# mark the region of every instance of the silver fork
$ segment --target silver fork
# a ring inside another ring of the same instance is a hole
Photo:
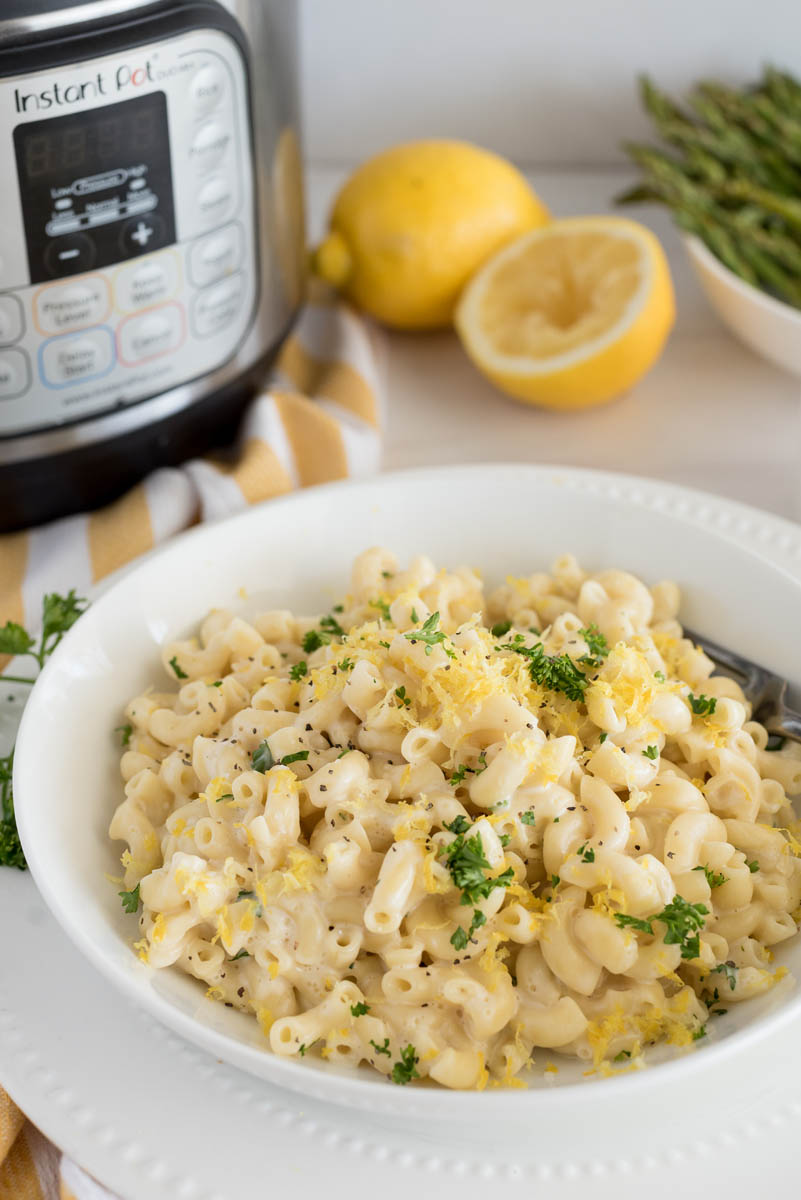
[[[706,653],[720,671],[734,678],[741,687],[753,708],[752,719],[762,724],[773,737],[786,738],[801,742],[801,715],[786,703],[787,680],[688,628],[683,632]]]

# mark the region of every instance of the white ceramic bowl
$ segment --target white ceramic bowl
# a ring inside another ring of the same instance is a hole
[[[792,373],[801,375],[801,311],[771,296],[740,278],[719,260],[698,237],[685,235],[684,242],[694,269],[708,300],[724,322],[739,339],[759,355]]]
[[[210,607],[225,605],[246,613],[265,605],[318,613],[346,588],[351,559],[365,547],[384,543],[403,559],[423,550],[444,566],[468,563],[482,568],[489,582],[548,566],[559,553],[572,550],[588,568],[619,565],[652,582],[671,577],[684,589],[683,620],[801,682],[801,645],[797,636],[801,584],[737,542],[743,510],[684,489],[654,486],[625,476],[578,470],[497,465],[414,471],[317,488],[257,507],[221,523],[198,528],[149,558],[98,598],[61,644],[33,690],[19,731],[14,780],[19,826],[30,867],[46,902],[76,945],[133,1003],[214,1055],[271,1081],[326,1100],[405,1115],[479,1119],[504,1112],[537,1114],[538,1106],[559,1104],[570,1115],[577,1088],[597,1087],[620,1096],[659,1086],[660,1077],[709,1069],[723,1056],[801,1014],[801,997],[784,985],[710,1023],[710,1035],[692,1052],[651,1070],[588,1084],[582,1074],[586,1064],[562,1058],[556,1083],[537,1072],[531,1073],[530,1090],[460,1094],[432,1088],[397,1088],[369,1071],[348,1072],[316,1060],[291,1061],[271,1055],[254,1019],[206,999],[203,986],[176,969],[152,971],[130,949],[138,931],[135,918],[124,914],[109,875],[117,875],[120,846],[107,840],[108,822],[120,798],[118,726],[125,701],[160,675],[159,644],[190,630]],[[776,958],[801,976],[801,939],[780,947]],[[655,1063],[674,1053],[663,1049],[649,1054]],[[54,979],[54,991],[69,983]]]

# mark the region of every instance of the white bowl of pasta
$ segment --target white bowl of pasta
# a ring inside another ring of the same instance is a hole
[[[713,497],[595,472],[499,465],[410,472],[304,492],[190,533],[142,563],[99,597],[64,640],[31,695],[18,740],[14,788],[24,849],[40,890],[74,943],[134,1002],[190,1040],[255,1075],[316,1097],[381,1111],[452,1116],[566,1103],[588,1085],[632,1093],[707,1068],[800,1013],[791,977],[800,972],[801,865],[789,795],[801,791],[801,748],[769,749],[738,688],[682,636],[679,620],[800,682],[799,582],[739,543],[730,505],[718,521]]]

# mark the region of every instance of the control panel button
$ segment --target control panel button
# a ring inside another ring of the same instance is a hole
[[[24,352],[18,349],[9,349],[0,353],[0,399],[12,399],[21,395],[28,389],[31,380],[29,360]]]
[[[196,169],[201,172],[208,171],[219,165],[231,143],[232,137],[231,133],[218,119],[206,123],[196,132],[189,149],[189,158]]]
[[[57,277],[82,273],[91,269],[94,264],[96,256],[95,244],[90,237],[83,233],[76,232],[55,238],[48,246],[45,253],[45,264],[51,276]]]
[[[123,254],[127,256],[140,255],[150,250],[158,249],[167,242],[167,232],[165,223],[159,215],[151,212],[144,215],[133,217],[124,224],[120,233],[120,244]]]
[[[123,312],[129,312],[159,304],[170,298],[178,287],[178,266],[175,254],[171,251],[166,251],[160,254],[141,259],[121,269],[117,274],[114,281],[115,305]]]
[[[200,68],[191,80],[190,93],[197,112],[203,114],[210,111],[218,105],[224,96],[225,88],[225,79],[222,69],[213,63]]]
[[[36,295],[34,301],[34,318],[40,332],[47,334],[61,333],[99,324],[108,314],[110,303],[107,283],[100,275],[85,277],[70,283],[46,285]]]
[[[196,199],[196,208],[202,224],[208,228],[222,223],[230,214],[233,203],[233,194],[231,186],[228,181],[221,176],[215,176],[207,181],[201,188]]]
[[[183,307],[175,302],[149,311],[140,315],[126,318],[118,328],[118,340],[120,360],[129,366],[174,352],[183,342],[185,335],[185,321]]]
[[[241,265],[244,251],[244,241],[242,229],[238,224],[232,223],[198,240],[190,247],[188,261],[191,282],[198,287],[204,287],[232,273]]]
[[[199,292],[194,299],[192,311],[192,324],[195,334],[202,337],[216,334],[230,324],[240,310],[244,295],[245,275],[240,272]]]
[[[53,386],[65,386],[98,378],[112,369],[114,362],[114,346],[111,331],[105,328],[85,330],[79,334],[54,338],[42,345],[41,352],[41,373],[45,382]]]
[[[8,345],[18,340],[24,331],[24,321],[22,303],[15,295],[1,295],[0,300],[0,345]]]

